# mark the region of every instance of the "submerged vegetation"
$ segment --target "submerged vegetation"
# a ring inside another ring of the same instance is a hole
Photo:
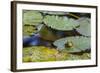
[[[55,61],[59,61],[76,60],[84,60],[91,59],[91,40],[90,17],[91,17],[89,13],[79,13],[63,12],[45,11],[23,10],[23,62],[38,62]]]
[[[34,47],[30,47],[24,48],[23,59],[24,62],[38,62],[51,61],[58,61],[71,60],[83,60],[81,59],[85,60],[90,58],[90,53],[86,53],[76,54],[67,53],[69,52],[62,50],[64,51],[59,51],[54,48],[50,48],[42,46],[32,46]]]

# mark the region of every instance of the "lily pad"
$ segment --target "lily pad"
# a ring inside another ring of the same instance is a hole
[[[35,46],[31,47],[23,48],[23,62],[39,62],[52,61],[59,61],[66,60],[68,56],[68,54],[66,53],[60,52],[57,50],[53,48],[50,48],[42,46]]]
[[[33,35],[36,31],[37,33],[36,27],[32,25],[23,25],[23,35],[26,36]]]
[[[81,36],[78,36],[74,37],[69,37],[63,38],[56,40],[53,44],[60,50],[66,49],[67,52],[79,52],[87,50],[85,49],[90,49],[91,48],[90,45],[91,47],[90,42],[91,42],[90,38],[85,37]]]
[[[23,18],[23,23],[26,24],[33,25],[37,25],[37,24],[42,22],[43,17],[42,17],[41,13],[40,13],[37,11],[26,11],[25,13],[24,11]]]
[[[65,17],[61,17],[52,15],[53,16],[48,15],[46,16],[45,16],[44,20],[43,20],[45,24],[49,27],[50,27],[54,29],[61,30],[71,30],[77,26],[79,25],[75,19],[70,18],[63,16]]]
[[[81,18],[77,20],[79,22],[80,26],[77,28],[76,29],[79,33],[85,36],[91,36],[91,32],[90,19],[88,18]]]
[[[66,15],[70,13],[66,12],[63,12],[51,11],[44,11],[41,13],[47,14],[58,15]]]

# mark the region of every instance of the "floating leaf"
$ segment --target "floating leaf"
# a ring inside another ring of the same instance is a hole
[[[90,19],[88,18],[82,18],[78,19],[79,24],[81,25],[77,28],[76,29],[79,33],[85,36],[91,36],[91,32]]]
[[[81,57],[81,59],[90,59],[91,58],[91,54],[89,53],[84,53]]]
[[[71,60],[84,60],[92,58],[91,57],[90,53],[86,53],[78,54],[79,53],[75,54],[69,54],[68,52],[64,51],[60,51],[60,52],[57,50],[53,48],[50,48],[42,46],[32,46],[34,47],[29,47],[23,48],[23,62],[39,62],[52,61],[58,61]]]
[[[37,11],[28,11],[24,12],[23,16],[23,20],[24,24],[34,25],[38,25],[37,24],[42,22],[43,17],[42,17],[41,13],[40,13]]]
[[[23,61],[26,62],[31,62],[32,61],[30,56],[25,56],[24,58],[23,56]]]
[[[57,61],[66,60],[68,56],[68,54],[66,53],[60,52],[57,50],[53,48],[51,48],[40,46],[35,46],[31,47],[23,48],[23,62],[31,62],[29,61],[34,62],[38,62],[51,61]]]
[[[56,47],[57,45],[57,47],[59,50],[66,49],[67,52],[79,52],[83,51],[87,49],[90,49],[91,48],[90,45],[91,47],[90,42],[90,38],[85,37],[81,36],[80,37],[78,36],[76,37],[70,37],[62,38],[58,40],[53,43]]]
[[[77,60],[81,59],[81,56],[79,55],[74,55],[76,54],[72,55],[74,54],[70,54],[68,60]]]
[[[43,26],[40,31],[39,34],[40,32],[41,38],[42,38],[46,40],[54,41],[55,40],[58,38],[53,31],[45,26]]]
[[[40,24],[36,25],[36,27],[38,31],[39,32],[42,28],[44,25],[45,24]]]
[[[53,16],[48,15],[46,17],[45,15],[44,22],[48,27],[54,28],[52,29],[63,30],[71,30],[77,26],[78,26],[78,25],[77,21],[71,18],[63,17],[55,16],[51,15]]]
[[[90,53],[84,53],[80,55],[76,54],[70,54],[68,58],[68,60],[84,60],[91,59],[91,57]]]
[[[65,15],[70,14],[68,12],[64,12],[52,11],[43,11],[42,13],[47,14],[51,15],[49,14],[56,15]]]
[[[35,26],[31,25],[23,25],[23,34],[24,36],[28,36],[33,34],[37,31]]]
[[[58,51],[54,49],[50,49],[45,47],[39,47],[35,49],[34,50],[32,56],[32,60],[33,62],[38,61],[55,61],[56,60],[55,56],[58,52]]]

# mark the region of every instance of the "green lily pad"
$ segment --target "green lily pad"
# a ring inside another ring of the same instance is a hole
[[[24,11],[23,18],[23,23],[26,24],[32,25],[36,25],[42,22],[43,17],[42,17],[41,13],[40,13],[37,11],[26,11],[25,13]]]
[[[66,12],[63,12],[53,11],[44,11],[41,13],[47,14],[58,15],[65,15],[66,13],[66,15],[70,13]]]
[[[55,16],[51,15],[53,16],[48,15],[46,16],[45,16],[44,20],[43,20],[45,24],[49,27],[54,28],[52,29],[63,30],[71,30],[77,26],[79,25],[75,19],[64,17]]]
[[[24,36],[28,36],[34,34],[36,31],[37,33],[36,27],[32,25],[23,25],[23,34]]]
[[[77,28],[76,29],[79,33],[85,36],[91,36],[91,32],[90,19],[88,18],[82,18],[78,19],[79,24],[81,25]]]
[[[81,36],[76,36],[78,37],[69,37],[63,38],[56,40],[53,44],[60,50],[66,49],[67,52],[79,52],[87,50],[85,49],[90,49],[91,48],[90,45],[91,47],[90,43],[91,45],[90,41],[91,42],[90,38],[85,37]]]
[[[67,53],[59,52],[57,49],[45,47],[43,46],[35,46],[31,47],[23,48],[23,62],[39,62],[52,61],[59,61],[66,60],[68,56],[68,54]]]

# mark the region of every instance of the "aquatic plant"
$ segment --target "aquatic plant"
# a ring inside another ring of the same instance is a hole
[[[82,59],[80,60],[84,59],[87,60],[85,59],[90,59],[91,57],[90,53],[82,53],[81,55],[77,54],[69,54],[68,52],[64,51],[58,51],[57,49],[45,47],[43,46],[32,46],[34,47],[29,47],[23,48],[23,62],[39,62],[52,61],[58,61],[71,60],[78,60]]]
[[[53,44],[58,48],[56,49],[63,50],[61,49],[66,49],[67,52],[79,52],[87,50],[85,49],[90,49],[91,47],[90,48],[91,44],[90,46],[91,39],[90,41],[91,38],[89,38],[81,36],[78,36],[74,37],[69,37],[63,38],[56,40]]]
[[[52,31],[53,30],[44,25],[39,32],[40,36],[41,34],[41,39],[42,37],[45,41],[46,40],[52,41],[57,40],[58,36],[56,36],[56,34]]]
[[[37,30],[35,26],[31,25],[23,25],[23,34],[24,36],[28,36],[33,35],[36,31],[37,33]]]
[[[83,18],[80,18],[77,20],[79,24],[79,27],[77,28],[75,28],[79,33],[85,36],[91,36],[91,32],[90,19],[85,17],[86,18],[81,17]]]
[[[66,15],[70,13],[68,12],[64,12],[52,11],[42,11],[43,14],[48,15],[46,14],[51,15]]]
[[[78,16],[73,13],[66,12],[62,12],[44,11],[36,11],[24,10],[23,15],[23,45],[27,45],[23,47],[23,62],[37,62],[54,61],[72,60],[86,59],[90,59],[91,57],[91,52],[86,52],[87,48],[89,50],[91,50],[91,33],[90,18],[85,17],[81,16],[83,17]]]
[[[32,61],[30,56],[25,56],[24,58],[23,56],[23,61],[26,62],[31,62]]]
[[[90,53],[81,53],[80,55],[76,54],[69,54],[68,60],[86,60],[91,58],[91,57]]]
[[[66,60],[68,56],[68,54],[66,53],[61,53],[57,50],[53,48],[50,48],[42,46],[35,46],[31,47],[23,48],[24,52],[23,50],[23,62],[30,62],[28,61],[34,62],[38,62],[51,61],[55,61]]]
[[[23,24],[34,25],[38,25],[38,23],[41,23],[43,18],[41,14],[42,13],[37,12],[39,11],[34,11],[30,10],[32,11],[27,11],[23,13]]]
[[[79,25],[75,19],[69,18],[65,16],[64,17],[60,17],[56,15],[57,16],[51,15],[53,16],[48,15],[46,16],[45,16],[43,20],[45,24],[49,27],[54,28],[52,29],[63,30],[71,30],[77,26]]]

